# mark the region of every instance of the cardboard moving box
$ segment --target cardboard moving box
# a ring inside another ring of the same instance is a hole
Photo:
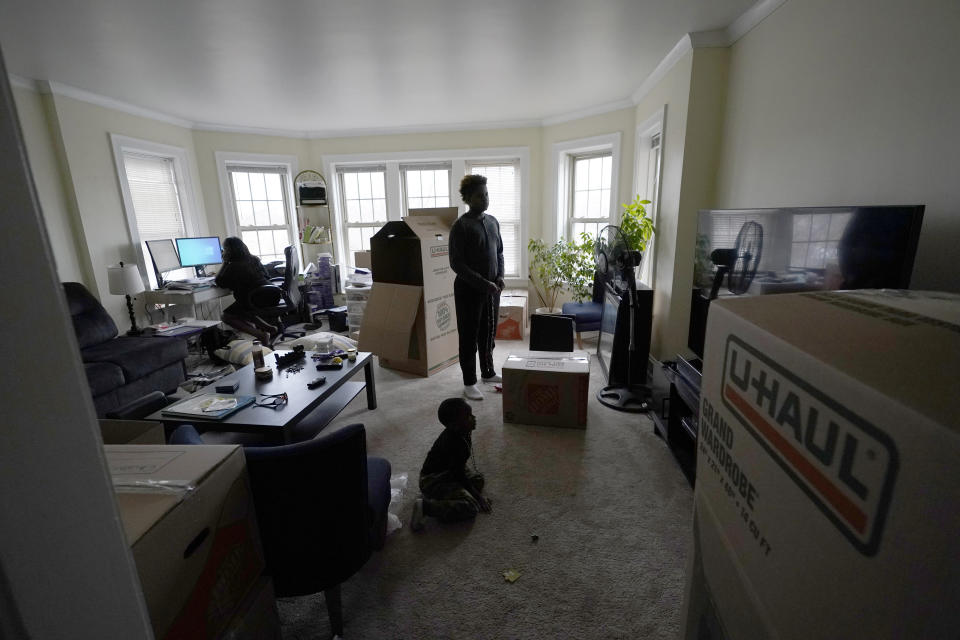
[[[496,338],[504,340],[520,340],[524,338],[525,331],[527,300],[522,297],[501,296],[500,301]]]
[[[378,355],[381,366],[428,376],[458,361],[458,340],[453,289],[455,274],[449,264],[449,231],[458,210],[454,207],[437,210],[411,210],[412,214],[434,212],[440,215],[412,215],[400,221],[387,222],[371,239],[371,259],[374,283],[364,312],[358,348]]]
[[[790,294],[713,301],[709,314],[700,405],[695,497],[695,551],[689,568],[684,638],[955,638],[960,628],[960,555],[957,544],[960,521],[960,296],[906,291],[851,291]]]
[[[589,355],[582,351],[569,352],[520,351],[509,354],[502,368],[503,386],[503,418],[505,422],[563,427],[586,428],[590,367]]]
[[[191,446],[105,445],[104,450],[114,485],[118,508],[137,568],[156,638],[213,638],[222,631],[239,611],[249,591],[261,576],[264,565],[242,449],[238,446],[195,445]]]

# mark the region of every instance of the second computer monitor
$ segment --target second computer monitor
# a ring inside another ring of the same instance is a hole
[[[198,277],[204,276],[204,266],[222,263],[222,252],[219,237],[176,238],[176,241],[181,267],[195,267]]]

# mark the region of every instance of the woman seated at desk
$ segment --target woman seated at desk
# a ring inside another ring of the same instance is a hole
[[[277,327],[268,323],[256,315],[255,310],[249,304],[250,292],[260,286],[270,284],[266,271],[259,258],[251,254],[243,241],[236,237],[226,237],[222,246],[223,265],[216,277],[215,282],[218,287],[230,289],[236,301],[222,312],[222,321],[237,330],[251,335],[266,345],[270,345],[278,333]]]

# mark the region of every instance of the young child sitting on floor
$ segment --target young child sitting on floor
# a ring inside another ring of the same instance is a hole
[[[420,531],[424,528],[423,516],[435,517],[442,522],[451,522],[472,519],[481,511],[488,513],[492,510],[490,501],[482,495],[485,477],[474,468],[472,472],[465,466],[472,453],[471,432],[476,428],[476,419],[469,404],[461,398],[450,398],[443,401],[438,409],[438,420],[446,427],[434,443],[427,456],[420,473],[419,484],[422,496],[416,500],[411,524],[412,531]]]

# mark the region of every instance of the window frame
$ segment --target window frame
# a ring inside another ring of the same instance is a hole
[[[528,270],[527,245],[529,237],[530,213],[530,147],[494,147],[428,151],[412,151],[326,155],[321,158],[325,175],[334,176],[341,167],[378,164],[387,166],[385,193],[387,200],[387,221],[400,220],[406,213],[400,165],[414,165],[450,163],[450,190],[451,206],[457,206],[459,216],[467,210],[459,195],[459,184],[469,162],[517,161],[520,168],[521,243],[519,260],[520,277],[506,280],[507,287],[526,287]],[[343,200],[338,180],[333,180],[334,187],[330,192],[331,222],[334,232],[334,250],[344,278],[347,274],[347,266],[353,264],[353,256],[346,256]]]
[[[409,195],[407,179],[407,171],[414,170],[439,170],[444,169],[448,171],[448,206],[455,206],[454,202],[459,199],[459,193],[453,189],[453,184],[451,162],[442,162],[411,162],[399,163],[398,169],[400,178],[401,200],[403,211],[403,215],[409,215]]]
[[[198,199],[198,192],[194,187],[192,158],[185,148],[155,142],[114,133],[110,133],[115,168],[119,184],[129,237],[140,273],[146,284],[154,288],[158,286],[151,260],[149,264],[140,235],[134,205],[125,167],[124,158],[126,152],[171,160],[185,233],[192,236],[204,236],[208,234],[207,226]]]
[[[615,224],[619,222],[619,176],[621,165],[621,132],[614,133],[560,142],[552,144],[553,167],[552,178],[552,204],[551,229],[545,229],[544,236],[557,241],[569,232],[573,209],[573,165],[576,157],[601,152],[611,152],[611,173],[610,196],[608,224]]]
[[[464,170],[466,174],[467,167],[485,167],[510,165],[514,167],[521,184],[520,188],[522,192],[522,179],[520,163],[518,159],[476,160],[471,159],[466,161]],[[518,244],[522,241],[524,245],[520,248],[520,254],[517,260],[522,260],[525,255],[526,244],[526,240],[522,240],[523,236],[523,229],[522,208],[521,206],[520,219],[517,223],[517,232]],[[518,276],[505,276],[505,282],[519,280],[524,271],[522,264],[518,263]],[[492,215],[497,218],[501,228],[501,237],[502,235],[502,229],[505,222],[493,213]]]
[[[349,230],[376,227],[381,227],[392,219],[389,207],[389,198],[387,186],[389,173],[387,165],[379,163],[364,165],[340,166],[335,174],[334,189],[341,195],[341,201],[345,201],[343,177],[345,173],[384,173],[384,199],[386,219],[367,223],[363,222],[349,222],[345,214],[343,218],[343,232],[336,235],[341,238],[344,245],[344,256],[348,253],[349,241]]]
[[[222,212],[224,216],[226,236],[241,237],[241,228],[228,167],[246,167],[251,169],[280,168],[286,172],[286,176],[280,175],[287,213],[287,231],[290,244],[297,249],[299,265],[304,263],[299,234],[300,225],[299,218],[300,214],[293,188],[293,180],[299,171],[297,156],[287,155],[216,151],[215,156],[221,195]]]
[[[663,106],[636,127],[635,140],[635,168],[633,186],[633,194],[641,194],[641,199],[648,199],[652,202],[646,209],[656,229],[658,224],[662,192],[663,172],[666,143],[666,127],[667,105]],[[657,258],[656,257],[657,243],[656,232],[648,242],[639,275],[639,282],[655,289]],[[651,166],[651,157],[650,153],[652,138],[659,136],[658,166]]]

